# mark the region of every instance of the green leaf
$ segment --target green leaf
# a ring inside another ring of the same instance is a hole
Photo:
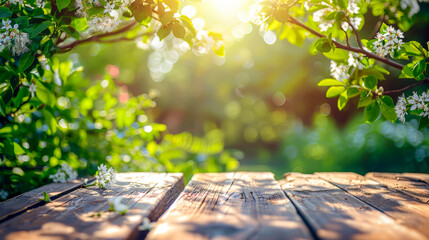
[[[0,19],[6,18],[10,18],[12,16],[12,12],[6,7],[0,7]]]
[[[399,77],[402,78],[411,78],[415,77],[413,75],[413,70],[414,64],[412,63],[408,63],[410,64],[406,64],[403,68],[401,73]]]
[[[318,84],[318,86],[345,86],[345,83],[337,80],[335,79],[334,79],[328,78],[330,79],[325,79],[320,81]]]
[[[362,91],[361,96],[358,103],[358,108],[365,107],[369,105],[372,101],[372,95],[367,92],[363,92]]]
[[[337,106],[340,111],[344,109],[348,101],[347,94],[343,94],[347,92],[343,92],[339,97],[337,102]]]
[[[168,36],[170,34],[171,30],[171,24],[167,24],[169,25],[163,26],[158,30],[157,35],[159,38],[161,40]]]
[[[364,116],[366,123],[371,123],[375,121],[379,117],[381,109],[379,104],[378,101],[374,100],[367,106],[366,107],[364,112]]]
[[[15,156],[16,155],[21,155],[26,153],[18,143],[14,142],[13,143],[13,147]]]
[[[53,114],[49,111],[48,112],[48,108],[45,108],[43,112],[43,114],[45,118],[45,123],[48,125],[49,129],[51,132],[50,134],[52,135],[56,133],[57,129],[57,122]]]
[[[383,104],[389,107],[393,108],[395,107],[393,99],[389,96],[385,95],[380,98]]]
[[[329,88],[326,93],[326,97],[328,98],[332,98],[337,96],[342,93],[345,89],[345,87],[343,86],[333,86]]]
[[[65,8],[70,4],[70,0],[56,0],[57,7],[59,12]]]
[[[394,104],[393,99],[389,96],[385,95],[380,98],[381,102],[382,115],[388,120],[392,122],[394,122],[397,120],[397,116],[394,108]]]
[[[217,48],[213,47],[212,49],[215,54],[221,57],[225,56],[225,49],[224,45],[219,45],[221,46]]]
[[[418,79],[421,74],[425,71],[426,67],[426,63],[424,59],[423,59],[419,61],[414,65],[413,70],[412,74],[413,73],[414,78]]]
[[[429,126],[429,118],[427,117],[421,117],[419,121],[419,129],[420,131]]]
[[[183,25],[191,31],[194,36],[196,35],[196,31],[194,27],[190,18],[185,15],[182,15],[178,18],[181,20],[182,20]]]
[[[43,22],[33,29],[31,33],[30,38],[32,39],[38,35],[47,28],[51,25],[51,22],[46,21],[44,22]]]
[[[19,70],[21,73],[28,69],[32,64],[33,63],[35,58],[35,54],[31,52],[26,52],[28,53],[23,54],[20,58],[18,66]]]
[[[185,34],[186,34],[186,30],[181,24],[179,21],[175,21],[172,26],[172,31],[175,37],[178,38],[184,38]]]
[[[6,117],[6,106],[2,98],[0,96],[0,114],[4,117]]]
[[[169,23],[173,20],[174,16],[174,12],[170,11],[166,12],[162,15],[160,17],[160,21],[162,25],[165,25]]]
[[[149,5],[144,5],[140,3],[141,4],[136,5],[135,8],[133,8],[131,9],[135,19],[136,19],[136,21],[140,23],[144,22],[152,17],[152,13],[151,9]]]
[[[74,18],[71,23],[71,26],[76,29],[76,30],[80,32],[86,30],[88,26],[86,18]]]
[[[331,51],[332,47],[330,42],[329,39],[325,38],[320,38],[316,43],[315,45],[316,49],[320,52],[326,53]]]
[[[177,11],[179,8],[180,4],[179,0],[163,0],[163,1],[173,12],[177,12]]]
[[[47,203],[51,202],[50,198],[48,194],[48,192],[47,194],[44,190],[43,192],[43,201],[45,201]]]
[[[349,57],[349,53],[345,50],[337,48],[336,48],[332,50],[333,51],[323,53],[328,59],[336,61],[344,61],[348,59]]]
[[[354,87],[349,87],[347,90],[347,97],[348,99],[358,96],[360,92],[358,88]]]
[[[55,95],[41,83],[39,82],[37,82],[36,93],[37,98],[43,103],[51,107],[55,105],[56,101]]]
[[[365,78],[364,79],[364,86],[368,89],[375,91],[377,87],[378,81],[376,77],[372,75],[369,76]]]

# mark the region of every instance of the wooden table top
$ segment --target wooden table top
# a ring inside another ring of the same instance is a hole
[[[429,174],[405,173],[369,173],[364,176],[353,173],[316,173],[312,174],[286,173],[283,179],[276,181],[272,173],[266,172],[231,172],[227,173],[196,173],[184,189],[183,174],[175,173],[119,173],[117,182],[112,189],[103,190],[94,186],[85,188],[80,183],[50,184],[0,203],[0,239],[186,239],[429,239]],[[129,207],[128,212],[123,215],[110,211],[108,200],[115,195],[123,198],[122,203]],[[52,201],[48,203],[38,201],[44,190],[51,196]],[[146,217],[153,223],[153,229],[149,232],[150,227],[141,225]]]

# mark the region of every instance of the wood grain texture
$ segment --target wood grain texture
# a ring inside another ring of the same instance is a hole
[[[182,174],[150,173],[119,173],[117,177],[117,181],[113,188],[109,190],[100,189],[95,186],[79,189],[61,197],[43,206],[33,209],[10,220],[0,224],[0,239],[123,239],[137,236],[138,228],[144,217],[149,217],[155,220],[168,206],[170,199],[178,195],[184,186]],[[122,203],[127,205],[130,209],[124,216],[108,211],[109,207],[108,199],[114,196],[119,196],[123,197]]]
[[[285,176],[285,179],[279,181],[282,187],[299,211],[301,215],[306,221],[318,237],[322,239],[421,239],[426,239],[423,235],[416,231],[400,224],[396,223],[393,219],[330,183],[314,175],[300,174],[293,173]]]
[[[429,203],[429,184],[417,178],[395,173],[387,173],[371,172],[364,175],[368,178],[370,178],[380,183],[385,185],[390,188],[400,191],[424,203]]]
[[[149,234],[147,239],[310,239],[311,235],[291,203],[284,194],[280,187],[275,181],[272,173],[258,173],[240,172],[238,173],[207,173],[194,175],[188,185],[171,207],[160,219],[155,227]]]
[[[421,202],[412,198],[408,195],[402,193],[388,188],[377,182],[354,173],[328,173],[315,173],[320,177],[328,181],[346,191],[352,195],[367,203],[391,217],[400,223],[418,231],[426,237],[429,238],[429,205]]]
[[[405,176],[406,177],[414,178],[425,182],[428,183],[429,183],[429,174],[419,173],[402,173],[401,175]]]
[[[28,210],[37,207],[41,206],[45,203],[39,201],[39,198],[43,198],[43,192],[47,192],[52,200],[53,200],[63,195],[73,191],[81,187],[82,181],[77,180],[72,182],[66,183],[52,183],[30,191],[17,196],[0,203],[0,223],[7,220]]]

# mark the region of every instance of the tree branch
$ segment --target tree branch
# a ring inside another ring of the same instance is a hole
[[[403,65],[386,58],[382,57],[371,52],[369,52],[362,48],[357,48],[345,45],[334,40],[332,40],[333,44],[338,48],[353,52],[360,53],[361,53],[367,57],[372,58],[380,62],[382,62],[392,67],[402,70],[404,66]],[[289,18],[289,22],[293,24],[297,25],[305,29],[316,36],[320,38],[326,38],[326,36],[309,27],[296,19],[290,16]],[[415,84],[410,85],[400,89],[395,90],[385,91],[384,94],[392,94],[402,92],[411,88],[424,84],[429,84],[429,78],[426,77],[425,80],[422,81]]]
[[[403,65],[383,57],[377,55],[371,52],[369,52],[363,49],[348,46],[334,40],[332,40],[336,47],[342,49],[358,53],[361,53],[368,57],[384,63],[400,70],[404,67]],[[307,26],[296,19],[290,16],[289,21],[291,23],[299,26],[305,29],[316,36],[322,38],[328,37],[324,35]]]
[[[357,43],[360,49],[364,49],[363,48],[360,38],[356,29],[352,23],[351,22],[349,18],[347,18],[347,22],[351,27],[355,35]]]
[[[400,93],[407,90],[415,87],[421,85],[425,84],[429,84],[429,79],[426,79],[424,80],[414,84],[409,85],[400,89],[393,90],[387,91],[384,92],[384,94],[388,95]]]
[[[118,30],[97,35],[92,36],[88,38],[81,40],[77,40],[71,43],[61,46],[58,47],[60,51],[61,52],[65,52],[69,51],[73,48],[80,44],[90,42],[99,41],[103,38],[117,35],[125,32],[129,30],[137,24],[137,23],[138,22],[134,21],[129,24],[125,26]]]

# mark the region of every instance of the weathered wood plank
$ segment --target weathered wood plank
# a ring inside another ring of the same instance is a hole
[[[385,185],[390,188],[400,191],[412,197],[425,203],[429,203],[429,184],[414,177],[408,177],[405,175],[394,173],[389,173],[369,172],[365,176]]]
[[[346,191],[352,195],[367,203],[391,217],[400,223],[414,229],[429,238],[429,205],[420,202],[403,193],[390,189],[379,183],[370,179],[364,177],[355,173],[315,173],[320,177],[328,181]]]
[[[194,175],[188,185],[166,213],[160,218],[155,227],[148,235],[148,239],[283,239],[287,238],[294,239],[311,239],[311,234],[302,221],[291,203],[284,194],[280,187],[275,181],[272,173],[258,173],[240,172],[238,173],[207,173]]]
[[[71,192],[81,187],[82,181],[77,180],[72,182],[66,183],[52,183],[30,191],[17,196],[0,203],[0,223],[5,221],[26,211],[33,208],[38,207],[43,205],[44,203],[39,201],[39,198],[43,198],[43,192],[47,192],[52,200],[53,200],[63,195]]]
[[[425,182],[429,184],[429,174],[419,173],[404,173],[400,174],[406,177],[414,178]]]
[[[138,232],[137,228],[141,223],[144,217],[148,217],[154,220],[168,207],[168,202],[180,193],[184,186],[182,174],[150,173],[119,173],[117,177],[117,182],[111,190],[100,189],[95,186],[79,189],[61,197],[45,205],[26,212],[10,220],[0,224],[0,239],[123,239],[137,236]],[[118,196],[123,197],[122,203],[127,205],[130,209],[124,216],[108,211],[109,207],[108,198]]]
[[[287,174],[284,179],[279,181],[285,192],[296,206],[303,217],[312,228],[318,237],[322,239],[426,239],[423,235],[412,229],[397,223],[391,218],[367,204],[328,182],[314,175],[300,174]]]

